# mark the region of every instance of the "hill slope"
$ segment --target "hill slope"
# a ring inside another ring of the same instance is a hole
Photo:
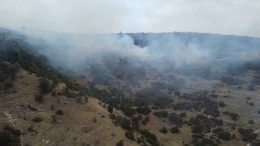
[[[106,57],[106,70],[100,66],[91,66],[90,72],[68,72],[58,66],[50,66],[51,59],[37,50],[37,45],[32,45],[21,36],[8,30],[1,30],[0,41],[0,108],[1,112],[0,117],[0,145],[104,145],[118,145],[150,145],[154,146],[187,145],[201,146],[206,145],[229,145],[233,146],[250,144],[254,146],[259,144],[260,101],[258,96],[260,92],[259,75],[260,70],[258,59],[246,60],[240,65],[233,68],[229,66],[222,73],[217,73],[209,66],[186,66],[182,68],[168,68],[164,70],[158,70],[150,66],[142,66],[134,64],[131,59],[122,57]],[[211,36],[226,39],[225,37],[237,38],[233,36],[227,36],[223,37],[216,35]],[[140,37],[144,34],[127,34]],[[249,38],[249,42],[257,38]],[[143,44],[143,48],[149,44]],[[92,65],[97,65],[95,61]],[[257,46],[253,50],[257,50]],[[225,59],[225,56],[220,56]]]

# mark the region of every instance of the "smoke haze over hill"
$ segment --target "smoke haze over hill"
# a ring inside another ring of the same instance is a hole
[[[260,36],[260,32],[259,28],[260,22],[259,18],[260,10],[260,2],[257,0],[235,0],[199,0],[195,1],[185,0],[166,0],[162,1],[156,0],[146,0],[142,1],[132,0],[125,0],[121,1],[117,0],[98,0],[94,1],[88,0],[76,0],[72,1],[68,0],[57,1],[53,0],[28,0],[24,1],[14,0],[1,0],[0,5],[0,27],[34,29],[47,30],[59,32],[76,33],[116,33],[120,31],[127,32],[166,32],[181,31],[204,32],[239,35]]]

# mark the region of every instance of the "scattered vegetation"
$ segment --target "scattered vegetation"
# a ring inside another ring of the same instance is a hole
[[[257,133],[254,133],[254,130],[250,128],[239,128],[238,131],[239,132],[241,136],[243,141],[249,142],[255,140],[257,137]]]
[[[156,135],[155,135],[147,130],[146,129],[142,129],[140,130],[139,131],[139,132],[145,139],[148,143],[154,146],[159,146],[159,143],[158,143]]]
[[[235,121],[239,120],[240,116],[236,113],[231,112],[227,111],[223,112],[224,115],[228,115],[233,121]]]

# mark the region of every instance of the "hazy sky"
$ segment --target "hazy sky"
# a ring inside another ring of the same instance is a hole
[[[40,29],[67,32],[85,33],[94,32],[165,32],[180,31],[203,32],[256,36],[260,37],[260,0],[0,0],[0,27],[23,27],[35,29]]]

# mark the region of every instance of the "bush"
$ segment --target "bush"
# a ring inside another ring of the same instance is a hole
[[[113,113],[113,106],[109,105],[108,107],[108,111],[109,113]]]
[[[36,95],[35,97],[35,101],[39,103],[43,103],[44,101],[43,96],[41,95]]]
[[[125,106],[122,106],[121,109],[124,114],[129,117],[131,117],[136,113],[135,109]]]
[[[51,90],[51,85],[49,81],[50,80],[44,79],[40,79],[39,85],[40,93],[42,94],[46,94],[50,92]]]
[[[118,115],[117,120],[118,124],[124,129],[128,130],[132,130],[131,125],[131,121],[126,118],[119,116]]]
[[[4,145],[3,146],[8,144],[8,143],[12,141],[12,138],[10,133],[4,131],[0,131],[0,145]]]
[[[157,139],[156,135],[155,135],[147,130],[145,128],[144,130],[140,130],[139,133],[144,137],[145,137],[147,142],[154,146],[159,146],[159,142],[158,144]]]
[[[160,128],[160,132],[164,134],[167,134],[168,132],[168,131],[164,126],[161,130]]]
[[[218,138],[226,141],[231,140],[231,134],[227,132],[221,132],[219,133],[218,134]]]
[[[115,144],[117,145],[115,146],[124,146],[124,144],[123,140],[121,140]]]
[[[56,115],[52,115],[51,117],[52,121],[52,123],[57,123],[57,116]]]
[[[154,112],[154,115],[160,118],[167,118],[168,116],[168,112],[166,111],[157,111],[159,112]]]
[[[219,102],[219,106],[221,107],[225,107],[227,105],[223,102]]]
[[[145,115],[149,115],[151,111],[149,107],[138,107],[136,110],[137,113]]]
[[[179,129],[176,127],[172,127],[171,129],[171,133],[175,133],[173,134],[177,133],[180,133]]]
[[[3,84],[3,88],[6,90],[13,87],[13,83],[10,81],[8,81]]]
[[[127,131],[125,134],[126,137],[131,140],[135,141],[135,139],[134,135],[132,131]]]
[[[34,111],[38,111],[38,109],[30,105],[27,106],[29,110]]]
[[[44,120],[40,117],[34,117],[33,120],[33,122],[38,123],[42,122]]]
[[[61,116],[65,114],[64,113],[62,109],[61,111],[60,109],[56,111],[56,114]]]
[[[139,129],[139,121],[138,117],[135,117],[131,119],[132,123],[132,128],[135,129]]]
[[[183,118],[187,117],[187,116],[186,112],[183,112],[178,115]]]
[[[143,119],[142,124],[145,125],[147,124],[147,121],[148,123],[150,119],[149,116],[147,116]]]
[[[255,133],[254,133],[253,129],[249,128],[248,129],[240,128],[239,127],[238,131],[241,135],[242,136],[242,140],[244,141],[248,141],[247,142],[255,140],[257,138],[257,134]]]
[[[255,122],[253,119],[251,119],[247,122],[252,125],[256,123]]]
[[[250,91],[255,91],[255,85],[254,84],[250,84],[247,86],[247,90]]]
[[[21,131],[18,129],[16,129],[8,125],[5,125],[3,128],[4,131],[8,131],[9,132],[13,135],[16,136],[20,136],[21,135]]]
[[[236,113],[231,112],[227,111],[224,111],[223,114],[226,115],[230,116],[230,118],[234,121],[235,121],[239,120],[240,116]]]
[[[254,106],[254,103],[252,102],[249,103],[250,106]]]

